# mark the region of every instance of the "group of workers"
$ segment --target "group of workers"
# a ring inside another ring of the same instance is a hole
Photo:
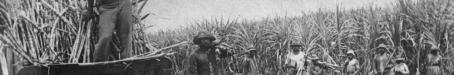
[[[376,48],[373,50],[377,50],[377,54],[378,55],[374,56],[374,62],[373,63],[375,64],[372,72],[367,73],[367,75],[409,75],[410,71],[407,66],[405,62],[405,58],[401,56],[403,52],[398,50],[395,57],[391,56],[395,53],[391,53],[388,48],[385,44],[381,44]],[[290,53],[287,54],[286,66],[289,66],[291,71],[290,75],[326,75],[320,73],[316,70],[322,70],[325,68],[319,69],[310,69],[312,68],[316,68],[324,65],[309,65],[307,64],[311,64],[310,60],[315,60],[313,59],[308,59],[308,54],[307,54],[299,48],[302,45],[290,45],[291,49]],[[422,75],[442,75],[441,69],[440,66],[441,55],[439,53],[440,50],[435,46],[433,46],[429,49],[430,51],[431,52],[427,54],[426,58],[427,64],[425,67],[423,72],[418,72],[413,74]],[[359,73],[361,69],[361,64],[359,60],[357,59],[357,55],[354,50],[347,50],[346,55],[347,55],[346,60],[340,68],[343,70],[341,74],[350,75],[363,75]]]
[[[98,62],[113,59],[120,59],[131,56],[131,52],[132,28],[133,28],[131,6],[132,3],[128,0],[97,0],[98,8],[99,9],[98,40],[95,46],[94,57],[93,55],[94,61]],[[206,32],[200,32],[194,38],[193,42],[199,46],[199,49],[195,50],[191,57],[191,59],[196,61],[198,75],[210,75],[212,68],[214,73],[215,74],[219,74],[220,69],[213,65],[217,65],[216,60],[217,57],[225,57],[232,56],[233,54],[223,50],[216,50],[216,45],[219,44],[215,42],[216,38],[212,35]],[[292,75],[321,75],[323,69],[332,68],[335,66],[321,61],[317,56],[310,57],[301,49],[302,45],[298,44],[294,44],[290,46],[290,50],[286,57],[285,65],[288,67]],[[374,74],[379,75],[409,75],[409,70],[405,62],[405,58],[401,57],[392,57],[393,54],[389,52],[385,44],[380,44],[377,49],[378,54],[374,57]],[[425,69],[424,75],[441,75],[440,61],[441,57],[439,53],[440,50],[433,45],[428,55],[427,53],[427,65]],[[347,50],[346,52],[347,56],[343,66],[340,67],[344,69],[341,73],[349,75],[358,75],[361,69],[361,62],[358,60],[357,55],[354,50]],[[118,49],[111,49],[115,47],[111,43],[115,35],[118,37],[119,41]],[[247,58],[251,58],[255,55],[256,49],[252,49],[246,52]],[[244,72],[250,72],[253,64],[249,64],[247,68],[250,68]],[[390,70],[388,65],[392,65]],[[251,73],[244,73],[247,74]]]
[[[313,56],[315,54],[308,54],[302,50],[302,45],[297,44],[290,45],[289,53],[286,54],[285,67],[290,71],[286,71],[291,75],[325,75],[326,71],[331,70],[331,71],[347,75],[361,75],[360,71],[362,70],[361,63],[358,59],[357,54],[353,49],[346,50],[346,55],[345,62],[339,64],[342,64],[342,66],[333,65],[322,61],[317,55]],[[395,52],[391,52],[389,46],[384,44],[379,44],[378,47],[374,48],[375,52],[373,60],[373,71],[367,74],[378,75],[409,75],[410,71],[406,63],[405,57],[402,56],[404,52],[403,50],[396,50]],[[225,50],[224,53],[217,53],[216,47],[216,43],[214,43],[215,37],[206,32],[201,32],[195,36],[193,42],[199,46],[200,48],[193,53],[192,57],[196,62],[197,67],[198,75],[210,75],[210,65],[216,65],[216,58],[217,54],[224,54],[223,56],[225,57]],[[435,46],[431,46],[429,55],[427,53],[427,66],[425,66],[424,71],[421,75],[441,75],[441,69],[439,64],[441,59],[439,52],[440,50]],[[215,75],[217,75],[219,70],[217,67],[212,66],[211,69],[213,69]],[[226,56],[231,56],[233,53],[229,53],[230,54]],[[244,73],[246,75],[248,75],[252,73]],[[418,72],[414,74],[419,74]],[[251,54],[248,55],[251,56]]]

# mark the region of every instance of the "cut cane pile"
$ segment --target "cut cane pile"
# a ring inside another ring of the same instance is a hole
[[[2,29],[4,29],[3,34],[1,34],[1,41],[7,45],[2,45],[3,50],[12,50],[21,60],[30,62],[35,65],[52,64],[64,64],[79,63],[96,64],[90,61],[93,59],[89,56],[92,54],[94,45],[96,40],[96,25],[97,21],[95,16],[99,13],[94,9],[94,13],[89,13],[87,9],[91,9],[88,5],[88,0],[66,0],[62,1],[46,0],[7,0],[1,2],[1,17]],[[143,30],[148,27],[140,21],[144,19],[150,14],[140,15],[143,8],[148,0],[133,0],[134,11],[135,23],[133,47],[135,56],[127,59],[103,62],[95,62],[98,63],[109,63],[135,59],[140,59],[158,57],[170,53],[161,50],[169,48],[158,49],[150,45],[146,47],[147,39]],[[68,61],[62,61],[62,57]],[[91,8],[96,9],[96,7]]]

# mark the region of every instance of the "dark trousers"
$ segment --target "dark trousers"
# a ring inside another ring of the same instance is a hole
[[[114,55],[111,53],[120,53],[119,55],[119,59],[131,56],[131,52],[132,48],[131,49],[132,41],[132,33],[131,33],[133,29],[132,18],[133,20],[132,13],[132,8],[130,0],[98,0],[99,5],[100,3],[99,12],[100,10],[98,29],[98,37],[99,37],[97,42],[95,45],[95,49],[93,59],[94,57],[94,61],[107,61],[109,56]],[[119,43],[117,43],[119,47],[118,46],[119,50],[116,50],[117,47],[111,46],[114,44],[111,44],[114,37],[118,37]],[[113,36],[113,35],[115,31],[117,36]]]

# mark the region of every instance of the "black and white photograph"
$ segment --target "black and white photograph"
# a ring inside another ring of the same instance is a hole
[[[454,75],[454,0],[0,0],[0,75]]]

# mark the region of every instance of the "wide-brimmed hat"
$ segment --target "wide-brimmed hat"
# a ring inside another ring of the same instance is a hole
[[[354,51],[352,50],[348,50],[347,53],[348,54],[356,55]]]
[[[290,47],[302,47],[302,45],[298,44],[294,44],[290,45]]]
[[[200,41],[204,39],[209,39],[207,40],[213,41],[217,39],[212,35],[207,32],[200,32],[194,37],[193,42],[196,44],[200,44]]]
[[[402,62],[406,59],[405,58],[399,57],[393,60],[396,62],[398,62],[398,61]]]
[[[340,49],[343,50],[348,50],[350,48],[348,46],[344,44],[340,44]]]
[[[430,49],[432,51],[440,51],[440,50],[436,45],[432,45]]]
[[[251,54],[256,54],[257,52],[258,51],[254,48],[253,48],[246,50],[246,53]]]
[[[291,41],[290,47],[301,47],[303,46],[299,43],[295,41],[293,41],[292,43]]]
[[[396,61],[401,60],[405,60],[405,58],[399,57],[395,59]]]
[[[251,45],[247,45],[246,49],[248,50],[246,51],[255,51],[256,49],[254,45],[250,44]]]
[[[311,54],[312,55],[308,55],[307,58],[307,59],[311,60],[320,59],[317,55]]]
[[[388,50],[388,46],[384,44],[379,44],[379,45],[376,49],[377,51],[382,52],[390,52]],[[384,50],[381,50],[382,49]]]

